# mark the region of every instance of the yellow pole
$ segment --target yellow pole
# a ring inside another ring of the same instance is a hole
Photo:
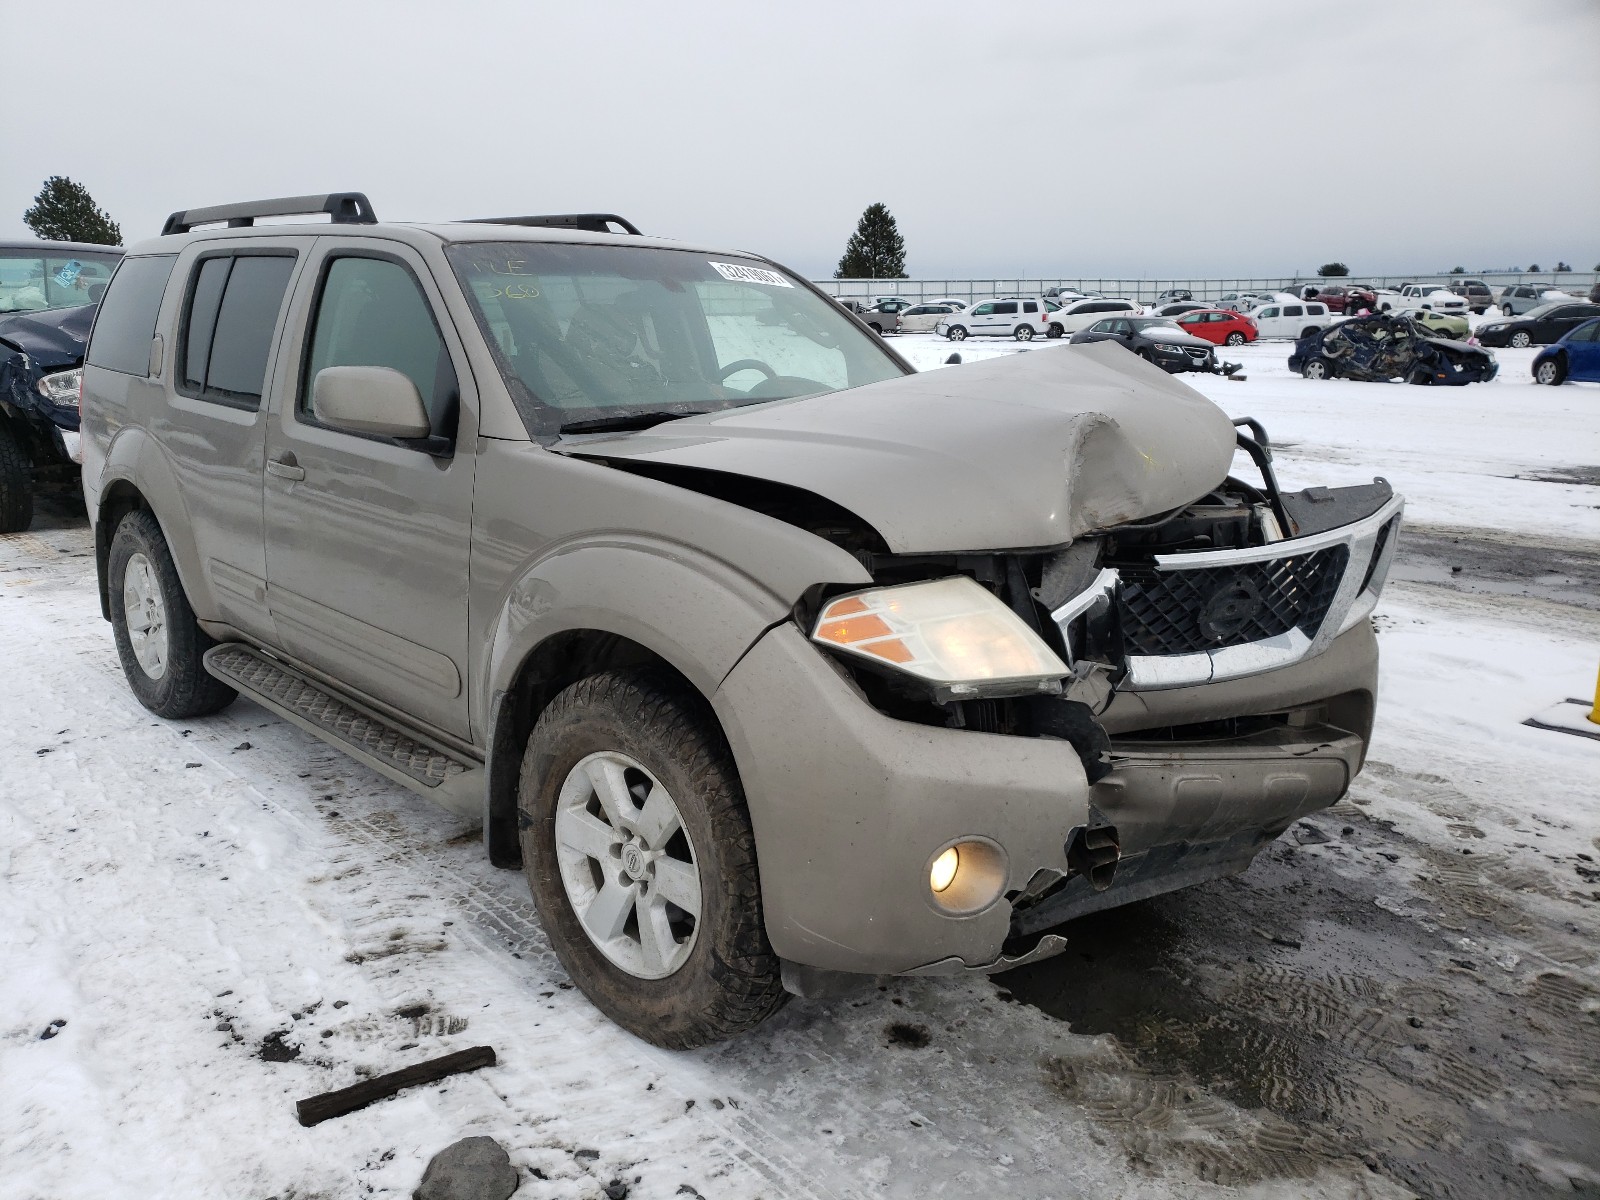
[[[1589,721],[1596,724],[1600,724],[1600,675],[1597,675],[1595,702],[1593,707],[1587,717]]]

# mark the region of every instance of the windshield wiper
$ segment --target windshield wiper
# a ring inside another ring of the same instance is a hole
[[[558,432],[562,434],[576,434],[609,431],[621,431],[642,430],[670,421],[699,414],[695,412],[671,412],[663,410],[631,410],[606,416],[569,422],[560,426]]]

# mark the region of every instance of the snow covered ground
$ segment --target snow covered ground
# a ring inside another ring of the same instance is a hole
[[[1349,798],[1241,877],[1121,913],[1108,949],[1039,965],[1017,981],[900,981],[851,999],[797,1003],[740,1043],[688,1055],[657,1051],[610,1026],[569,985],[543,940],[521,876],[486,866],[472,830],[248,702],[184,727],[154,720],[128,694],[95,595],[92,545],[82,521],[60,509],[0,545],[0,1197],[100,1200],[164,1197],[409,1197],[430,1155],[458,1137],[485,1132],[506,1144],[524,1178],[518,1197],[665,1198],[1377,1196],[1522,1195],[1600,1190],[1600,743],[1521,724],[1557,699],[1590,695],[1600,661],[1600,596],[1557,601],[1565,561],[1600,562],[1600,387],[1531,385],[1525,352],[1501,351],[1502,378],[1459,390],[1303,381],[1284,370],[1285,343],[1242,347],[1248,382],[1189,377],[1233,413],[1266,421],[1288,486],[1388,478],[1410,498],[1409,521],[1471,554],[1498,543],[1553,562],[1527,589],[1397,579],[1378,613],[1385,674],[1371,763]],[[428,1057],[480,1043],[496,1047],[500,1063],[307,1130],[295,1123],[293,1101]],[[1143,1017],[1169,974],[1195,1008]],[[922,367],[955,348],[929,336],[896,341]],[[1102,1027],[1071,1006],[1116,996],[1117,1019]],[[1020,350],[1015,344],[967,342],[966,359]],[[1245,1029],[1226,1062],[1205,1054]]]

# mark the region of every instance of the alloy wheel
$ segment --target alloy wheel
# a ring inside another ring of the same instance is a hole
[[[1512,334],[1509,344],[1513,347],[1520,348],[1527,348],[1531,343],[1531,336],[1525,331],[1520,330]]]
[[[660,781],[635,759],[617,751],[604,751],[586,756],[571,769],[557,796],[554,830],[557,857],[566,897],[589,939],[612,964],[638,979],[661,979],[683,966],[695,944],[702,907],[697,861],[675,801]]]
[[[129,558],[125,568],[122,592],[126,627],[133,653],[141,668],[151,680],[160,680],[166,672],[169,654],[168,619],[165,601],[151,561],[142,553],[135,552]]]

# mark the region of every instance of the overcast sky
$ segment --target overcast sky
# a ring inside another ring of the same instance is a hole
[[[0,237],[29,236],[20,217],[49,174],[83,183],[134,243],[176,208],[330,190],[365,190],[381,218],[401,220],[588,210],[620,211],[649,233],[760,251],[812,276],[830,275],[864,206],[883,200],[899,220],[912,277],[1283,275],[1339,258],[1360,274],[1600,262],[1600,3],[1595,0],[1453,0],[1429,3],[1202,0],[1125,3],[902,0],[587,3],[272,0],[262,3],[2,0],[9,72],[0,107]]]

